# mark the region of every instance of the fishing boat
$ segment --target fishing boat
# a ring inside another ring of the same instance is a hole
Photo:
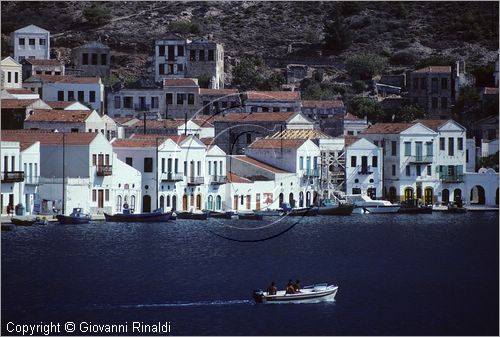
[[[393,204],[389,201],[385,200],[372,200],[369,196],[365,195],[352,195],[348,197],[355,205],[353,212],[358,213],[367,213],[371,214],[382,213],[394,213],[398,212],[400,208],[400,204]]]
[[[283,207],[283,215],[290,216],[314,216],[318,215],[318,208],[316,207],[293,208],[290,209]]]
[[[91,219],[90,215],[86,214],[84,214],[82,208],[73,208],[73,209],[72,213],[68,216],[59,214],[55,216],[60,224],[82,224],[89,223]]]
[[[16,218],[12,217],[10,220],[12,224],[16,225],[17,226],[31,226],[37,223],[37,219],[33,218],[32,219],[26,218]]]
[[[401,206],[398,212],[401,213],[413,214],[432,213],[432,206],[424,205],[423,205],[421,201],[417,199],[409,199],[402,202],[401,201]]]
[[[332,285],[328,285],[325,283],[303,287],[299,292],[287,295],[285,290],[279,291],[274,295],[270,295],[268,292],[260,290],[254,290],[253,297],[256,303],[315,303],[329,301],[333,301],[338,290],[338,286]]]
[[[329,199],[324,199],[320,204],[319,208],[318,209],[318,214],[321,215],[351,215],[351,212],[352,214],[354,208],[354,204],[350,203],[337,201],[338,202],[333,202],[333,200]]]
[[[176,212],[176,219],[182,219],[201,220],[207,220],[208,216],[208,213],[200,212]]]
[[[246,212],[242,213],[238,213],[238,219],[241,220],[263,220],[263,216],[264,215],[251,212]]]
[[[238,217],[235,213],[231,211],[221,212],[216,211],[212,211],[208,213],[208,217],[212,218],[227,219],[232,219],[236,218],[237,219]]]
[[[104,214],[106,222],[166,222],[171,218],[172,214],[171,212],[164,213],[160,210],[156,210],[150,213],[131,213],[129,209],[124,209],[122,214],[118,213],[112,215],[105,213]]]

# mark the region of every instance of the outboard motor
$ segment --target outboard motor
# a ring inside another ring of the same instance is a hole
[[[253,293],[253,297],[256,303],[262,303],[263,301],[264,293],[263,291],[259,289],[260,290],[254,290]]]

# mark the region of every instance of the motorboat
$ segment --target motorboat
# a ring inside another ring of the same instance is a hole
[[[413,214],[432,213],[432,206],[427,205],[423,205],[421,201],[418,199],[409,199],[402,202],[401,203],[401,207],[398,212],[401,213]]]
[[[341,201],[334,202],[330,199],[324,199],[320,204],[319,208],[318,209],[318,214],[321,215],[351,215],[351,212],[352,214],[354,208],[354,204],[346,202],[339,202]]]
[[[238,217],[235,213],[231,211],[221,212],[216,211],[212,211],[208,213],[208,217],[212,218],[227,219],[231,219],[235,218],[237,219]]]
[[[59,214],[55,216],[60,224],[84,224],[89,223],[91,219],[90,215],[86,214],[83,213],[83,209],[81,208],[73,208],[73,209],[72,213],[68,216]]]
[[[241,220],[263,220],[263,215],[261,214],[250,212],[246,212],[242,213],[238,213],[238,219]]]
[[[208,216],[208,213],[200,212],[176,212],[176,219],[183,219],[202,220],[207,220]]]
[[[278,290],[275,295],[271,295],[266,291],[258,290],[254,290],[253,297],[256,303],[316,303],[320,302],[333,301],[338,290],[338,286],[332,285],[318,284],[304,287],[298,292],[291,294],[286,294],[286,290]]]
[[[466,213],[467,211],[467,209],[463,207],[463,204],[461,203],[452,202],[447,205],[447,208],[446,212],[451,213]]]
[[[398,204],[393,204],[389,201],[385,200],[375,200],[366,195],[352,195],[348,197],[353,203],[355,207],[353,212],[358,213],[367,213],[371,214],[380,213],[394,213],[398,212],[401,206]]]
[[[306,207],[294,208],[288,203],[282,203],[281,207],[282,211],[282,215],[291,216],[315,216],[319,213],[317,207],[312,206],[310,207]]]
[[[48,223],[46,219],[42,219],[38,217],[34,218],[18,218],[12,217],[10,220],[11,223],[17,226],[25,226],[40,225],[44,225]]]
[[[165,213],[160,210],[156,210],[150,213],[131,213],[129,209],[124,209],[123,213],[119,213],[111,215],[106,213],[104,213],[105,218],[106,222],[165,222],[169,220],[172,216],[172,212],[167,212]]]

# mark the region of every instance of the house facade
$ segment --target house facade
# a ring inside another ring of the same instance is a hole
[[[300,112],[302,103],[299,91],[248,91],[245,96],[244,105],[244,111],[248,113],[253,112]]]
[[[110,51],[110,47],[97,41],[92,41],[82,45],[73,49],[72,52],[72,63],[74,67],[74,71],[80,76],[97,77],[106,77],[110,75],[110,66],[111,60]]]
[[[2,155],[1,166],[1,191],[0,206],[2,214],[7,214],[8,208],[11,209],[11,214],[14,214],[14,207],[23,202],[22,193],[22,189],[25,178],[20,158],[20,145],[19,141],[6,141],[2,134],[1,149]]]
[[[64,63],[58,60],[54,59],[25,59],[21,61],[22,67],[22,76],[24,80],[32,76],[39,75],[65,75],[65,67]]]
[[[11,57],[5,57],[1,62],[1,89],[8,88],[22,88],[22,66]]]
[[[34,25],[30,25],[14,31],[11,35],[11,45],[14,51],[14,58],[17,62],[21,62],[24,59],[50,59],[50,32],[44,29]]]

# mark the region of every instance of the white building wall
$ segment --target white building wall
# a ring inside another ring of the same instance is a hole
[[[13,46],[14,54],[14,59],[19,63],[23,58],[50,59],[50,32],[34,25],[30,25],[20,29],[12,33],[11,37],[12,41],[11,45]],[[24,46],[22,43],[19,39],[24,39]],[[30,38],[33,39],[34,44],[31,44]],[[44,39],[45,44],[42,43]]]
[[[4,180],[5,172],[21,171],[20,148],[19,142],[13,142],[1,141],[1,164],[2,180]],[[23,193],[22,189],[24,184],[21,182],[6,182],[2,181],[1,186],[1,214],[7,214],[6,208],[10,201],[13,207],[22,202],[22,197]],[[11,213],[14,214],[14,208]]]
[[[13,59],[11,57],[7,57],[1,61],[1,84],[2,88],[22,88],[22,66]]]
[[[383,180],[382,173],[383,168],[382,153],[381,149],[363,138],[346,148],[346,177],[345,181],[347,194],[355,194],[369,195],[374,199],[381,198],[383,194],[382,185]],[[363,163],[363,157],[366,157],[366,163]],[[355,158],[355,166],[354,163],[352,158]],[[354,193],[354,191],[360,192],[358,193]]]
[[[26,214],[34,214],[34,204],[37,196],[40,172],[40,143],[36,142],[21,152],[21,167],[24,172],[25,178],[23,184],[21,188],[23,192],[22,202],[25,208]]]
[[[69,90],[74,92],[74,99],[78,99],[78,91],[84,91],[84,102],[89,103],[93,109],[97,111],[99,114],[103,114],[104,90],[104,85],[99,80],[99,83],[91,83],[87,84],[77,83],[44,83],[42,87],[42,100],[47,101],[58,101],[58,92],[63,90],[64,94],[64,100],[69,102],[68,94]],[[90,92],[95,92],[95,98],[93,102],[90,101]]]

